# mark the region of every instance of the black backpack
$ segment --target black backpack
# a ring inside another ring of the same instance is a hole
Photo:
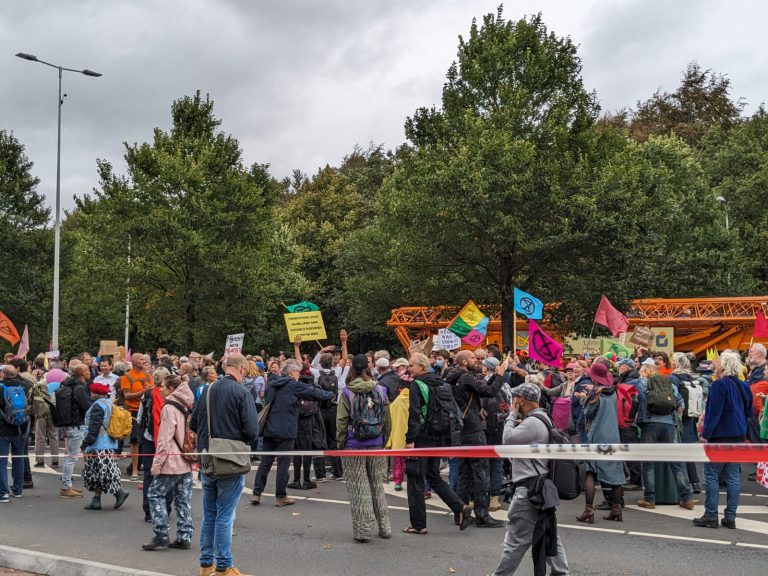
[[[51,407],[51,416],[54,426],[59,427],[69,427],[75,425],[75,421],[73,411],[73,391],[74,387],[59,385],[54,394],[55,402]]]
[[[299,399],[299,417],[306,417],[314,415],[319,412],[319,401],[313,400],[309,400]],[[306,376],[302,375],[298,380],[315,388],[314,379],[310,376]]]
[[[330,406],[336,406],[339,394],[338,377],[333,371],[329,372],[321,371],[317,381],[318,386],[323,390],[332,392],[335,397],[331,400],[323,402],[323,407]]]
[[[556,486],[560,500],[570,500],[578,498],[581,493],[584,476],[581,461],[550,459],[548,465],[549,477]],[[531,416],[544,423],[547,427],[549,434],[548,444],[553,445],[572,445],[568,435],[553,426],[549,419],[540,414],[531,414]]]
[[[422,426],[430,438],[440,438],[448,436],[461,428],[461,424],[457,421],[461,415],[452,392],[450,385],[444,382],[436,386],[430,386],[420,380],[415,380],[423,398],[420,421]]]

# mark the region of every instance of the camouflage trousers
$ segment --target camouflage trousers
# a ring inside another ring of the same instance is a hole
[[[164,538],[169,536],[168,513],[166,506],[166,494],[172,493],[177,517],[176,540],[190,543],[194,527],[192,522],[191,503],[193,485],[192,472],[180,475],[160,475],[153,478],[147,494],[154,532],[157,537]]]

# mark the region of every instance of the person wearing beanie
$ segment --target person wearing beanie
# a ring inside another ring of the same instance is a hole
[[[117,441],[110,437],[107,432],[113,407],[108,398],[110,391],[110,386],[106,383],[92,383],[89,388],[93,402],[85,415],[85,427],[87,433],[82,443],[82,449],[85,455],[85,463],[83,473],[83,481],[85,488],[94,494],[90,503],[85,506],[85,510],[102,510],[101,495],[106,492],[115,496],[114,509],[120,508],[128,497],[129,493],[122,489],[121,476],[115,456],[117,448]]]

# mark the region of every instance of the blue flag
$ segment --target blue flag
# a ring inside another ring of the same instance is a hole
[[[542,301],[523,291],[516,288],[514,288],[514,306],[517,313],[525,315],[529,319],[540,320],[543,316],[543,309],[544,307]]]

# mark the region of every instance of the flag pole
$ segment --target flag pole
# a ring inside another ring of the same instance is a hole
[[[516,355],[517,341],[517,316],[516,309],[514,309],[513,312],[513,340],[512,353]]]

